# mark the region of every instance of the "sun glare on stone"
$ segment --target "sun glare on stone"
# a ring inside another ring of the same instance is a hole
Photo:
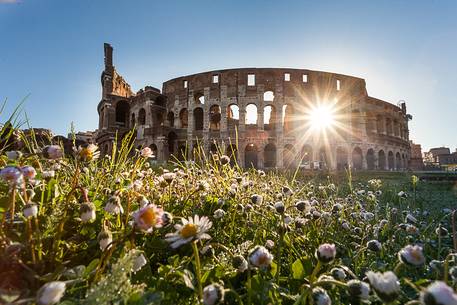
[[[316,130],[321,130],[326,129],[330,127],[335,124],[334,112],[332,108],[326,105],[320,105],[313,109],[312,109],[309,115],[311,127]]]

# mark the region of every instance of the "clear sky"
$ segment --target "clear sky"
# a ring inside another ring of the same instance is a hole
[[[0,100],[8,99],[9,111],[26,96],[25,109],[33,126],[50,128],[59,134],[67,134],[73,121],[77,130],[89,130],[97,128],[98,118],[96,108],[101,96],[100,74],[103,68],[103,42],[113,44],[115,66],[136,91],[146,85],[161,88],[162,82],[178,76],[215,69],[242,67],[294,67],[334,72],[366,78],[369,95],[395,103],[404,99],[413,118],[410,124],[410,138],[423,145],[423,149],[443,145],[451,146],[452,151],[457,145],[456,126],[457,113],[457,1],[399,1],[271,1],[267,0],[247,1],[184,0],[180,1],[48,0],[0,0]]]

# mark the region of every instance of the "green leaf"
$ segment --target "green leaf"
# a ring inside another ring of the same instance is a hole
[[[82,275],[82,278],[87,278],[90,274],[91,272],[95,270],[99,263],[99,258],[92,260],[85,269]]]
[[[192,272],[187,269],[185,271],[184,269],[183,276],[184,284],[189,288],[193,290],[195,290],[195,287],[193,283],[195,278]]]
[[[303,279],[305,275],[305,271],[301,260],[299,259],[297,259],[291,266],[293,278],[296,279]]]
[[[277,270],[277,265],[274,261],[273,263],[272,261],[271,266],[270,272],[273,277],[276,276]]]

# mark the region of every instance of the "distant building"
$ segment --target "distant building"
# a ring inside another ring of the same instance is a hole
[[[457,167],[457,148],[455,152],[451,153],[449,148],[445,147],[439,147],[437,148],[433,148],[424,154],[424,162],[428,169],[430,169],[434,167],[447,170],[455,170]]]
[[[423,159],[421,146],[420,144],[416,144],[412,141],[410,140],[411,153],[411,157],[409,167],[412,170],[423,170],[424,168],[424,163]]]
[[[79,132],[75,133],[75,138],[76,142],[83,142],[89,144],[94,144],[96,143],[95,138],[97,133],[97,129],[96,131],[91,131]],[[68,138],[71,139],[72,137],[71,133],[70,135],[69,133]]]

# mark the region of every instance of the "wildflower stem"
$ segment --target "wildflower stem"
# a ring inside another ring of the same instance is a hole
[[[309,282],[312,284],[314,281],[318,273],[321,268],[321,262],[318,260],[317,264],[314,269],[311,275],[310,274]]]
[[[277,250],[277,265],[276,278],[276,282],[279,286],[280,269],[281,265],[281,250],[284,238],[284,230],[285,232],[284,225],[284,215],[281,215],[281,219],[279,231],[279,238]]]
[[[16,188],[14,187],[13,187],[11,196],[10,211],[10,221],[11,225],[13,224],[14,220],[15,210],[16,192]]]
[[[195,272],[197,280],[198,290],[199,300],[202,300],[203,298],[203,291],[201,279],[201,268],[199,254],[197,243],[197,241],[193,241],[192,244],[192,246],[195,258]]]

